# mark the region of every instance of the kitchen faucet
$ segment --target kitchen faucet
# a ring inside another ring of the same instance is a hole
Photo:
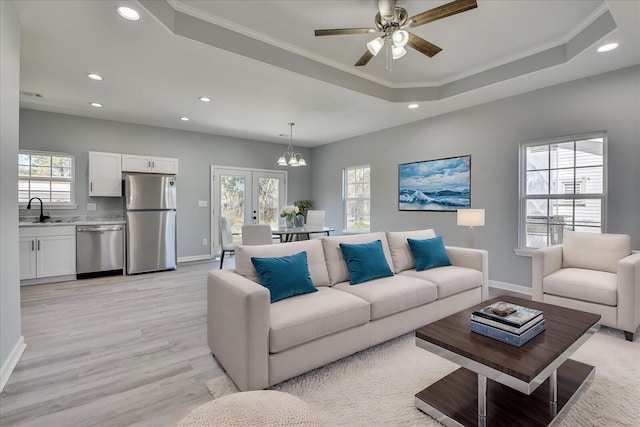
[[[46,219],[48,219],[51,217],[48,215],[45,216],[43,213],[43,204],[42,200],[38,197],[32,197],[29,201],[27,207],[25,208],[30,209],[31,209],[31,203],[33,199],[36,199],[40,201],[40,214],[39,221],[40,223],[44,223]]]

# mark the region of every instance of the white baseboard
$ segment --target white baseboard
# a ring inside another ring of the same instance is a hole
[[[10,376],[22,355],[26,347],[23,336],[20,336],[19,340],[18,340],[13,349],[5,361],[0,369],[0,393],[8,381]]]
[[[502,282],[493,280],[489,280],[489,287],[492,288],[507,290],[508,291],[520,293],[531,296],[532,294],[532,288],[520,285],[518,285],[506,282]]]
[[[177,260],[178,263],[191,262],[196,261],[209,260],[214,258],[209,254],[204,254],[206,255],[200,255],[183,257],[179,257]]]

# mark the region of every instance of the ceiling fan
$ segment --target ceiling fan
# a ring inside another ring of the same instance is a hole
[[[354,65],[357,66],[365,66],[382,49],[388,41],[393,59],[398,59],[406,54],[406,44],[431,58],[443,49],[404,29],[408,27],[412,28],[472,9],[477,7],[476,0],[456,0],[408,18],[406,9],[396,6],[396,0],[378,0],[379,11],[375,17],[375,27],[331,29],[315,30],[315,36],[347,35],[354,34],[366,34],[380,32],[384,34],[367,43],[367,50]]]

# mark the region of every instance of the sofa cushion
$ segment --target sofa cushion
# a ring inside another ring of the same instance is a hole
[[[339,243],[355,244],[371,242],[377,240],[381,240],[383,249],[388,265],[391,265],[391,258],[388,245],[386,240],[386,236],[384,232],[377,232],[364,234],[324,237],[320,239],[322,243],[326,260],[330,286],[349,280],[349,276],[345,261]]]
[[[450,266],[451,264],[441,236],[429,239],[417,240],[409,238],[407,240],[415,261],[416,267],[416,271],[421,271],[437,267]]]
[[[270,306],[269,352],[274,353],[359,325],[367,323],[370,319],[369,303],[353,295],[327,287],[320,287],[317,292],[297,296],[276,302]]]
[[[570,268],[563,268],[546,276],[543,280],[543,293],[600,304],[611,306],[617,306],[617,275],[613,273],[588,269]]]
[[[402,271],[415,268],[415,262],[407,241],[408,238],[417,239],[427,239],[437,237],[433,229],[427,229],[425,230],[406,231],[396,232],[386,232],[386,235],[393,264],[393,269],[396,274]]]
[[[255,269],[251,261],[251,257],[278,257],[296,254],[303,251],[307,252],[308,265],[311,278],[315,286],[329,286],[329,276],[327,270],[322,243],[318,240],[268,245],[242,245],[237,248],[235,252],[236,256],[236,272],[254,282],[259,283],[258,277]]]
[[[380,239],[372,242],[359,244],[354,244],[340,243],[340,247],[343,253],[349,275],[349,281],[352,286],[361,283],[379,278],[393,276],[393,274],[387,262],[382,247]]]
[[[403,271],[400,275],[426,280],[436,285],[438,291],[437,298],[440,299],[474,288],[481,287],[483,282],[483,275],[480,271],[464,267],[454,266],[444,266],[422,271],[410,270]]]
[[[563,258],[563,268],[579,268],[604,271],[612,273],[617,273],[617,262],[621,259],[631,254],[631,240],[629,235],[619,234],[602,234],[583,232],[576,232],[568,230],[564,234],[562,246]]]
[[[252,257],[251,260],[255,268],[259,278],[259,283],[270,291],[270,302],[273,303],[280,300],[294,296],[313,292],[317,291],[311,279],[307,262],[307,253],[303,251],[297,254],[281,257],[268,258]]]
[[[424,280],[403,276],[393,276],[378,279],[360,284],[356,286],[351,286],[347,281],[333,286],[333,288],[342,291],[347,292],[365,300],[371,305],[371,320],[375,320],[419,306],[429,303],[437,299],[437,289],[434,284]]]

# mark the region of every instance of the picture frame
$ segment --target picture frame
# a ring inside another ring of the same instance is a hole
[[[399,164],[398,169],[398,211],[438,211],[451,212],[471,207],[471,154],[453,157]]]

